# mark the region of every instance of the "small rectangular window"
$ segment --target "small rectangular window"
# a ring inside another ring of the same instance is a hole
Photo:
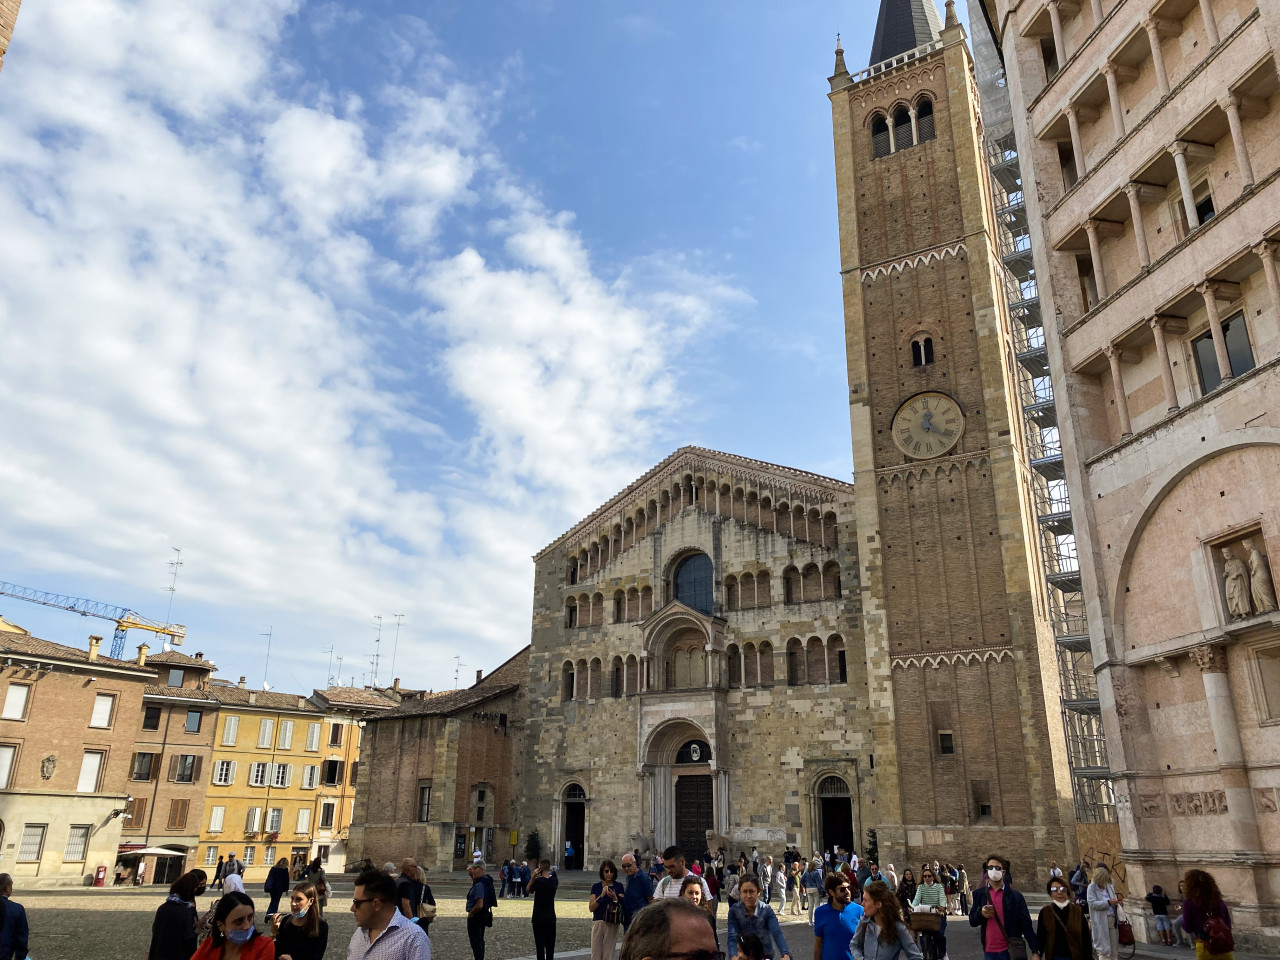
[[[222,832],[225,818],[225,806],[218,805],[211,807],[209,830],[210,833],[217,833]]]
[[[167,829],[181,829],[185,828],[189,806],[189,799],[171,799],[169,816],[167,824]]]
[[[274,786],[280,788],[286,788],[291,785],[292,765],[288,764],[276,764],[272,781]]]
[[[4,719],[19,720],[25,719],[30,690],[30,686],[25,684],[10,683],[7,689],[3,709],[0,713],[0,718]]]
[[[322,863],[327,865],[329,861],[330,847],[329,845],[319,845],[317,848],[318,855]]]
[[[194,734],[200,732],[202,720],[203,712],[197,709],[189,709],[186,715],[185,732]]]
[[[246,833],[254,833],[258,832],[262,809],[261,807],[249,807],[246,813],[245,830]],[[247,856],[245,861],[248,862]]]
[[[283,820],[283,808],[270,808],[268,815],[266,831],[270,833],[278,833],[281,828]]]
[[[19,862],[37,862],[41,859],[47,826],[43,824],[25,824],[19,847],[17,858]]]
[[[264,848],[264,864],[270,865],[274,863],[276,858],[276,847],[273,845]]]
[[[954,755],[954,748],[953,733],[950,731],[939,731],[939,753],[942,755]]]
[[[310,808],[303,807],[297,811],[296,834],[305,834],[309,832],[310,828],[310,820],[311,812]]]
[[[213,781],[214,785],[230,785],[234,783],[236,766],[236,761],[219,760],[215,765]]]
[[[342,745],[343,735],[343,726],[335,723],[330,725],[329,747],[338,747]]]
[[[155,754],[149,753],[135,753],[133,760],[133,764],[130,779],[134,781],[150,781],[153,775]]]
[[[0,789],[9,789],[11,785],[13,768],[16,758],[17,746],[0,744]]]
[[[1222,329],[1233,376],[1238,376],[1254,368],[1255,362],[1243,313],[1238,313],[1222,323]],[[1211,331],[1207,331],[1191,341],[1198,372],[1202,394],[1208,394],[1217,389],[1221,382],[1221,378]]]
[[[978,820],[990,820],[993,815],[993,811],[990,794],[989,780],[970,780],[974,814]]]
[[[215,846],[208,846],[206,849],[206,866],[215,866],[217,861],[218,853],[218,848]]]
[[[319,773],[320,769],[318,765],[305,765],[302,786],[305,789],[312,789],[316,788],[319,782]]]
[[[126,803],[126,810],[123,828],[130,829],[143,829],[147,802],[147,798],[136,797]]]
[[[271,764],[264,762],[255,762],[251,764],[251,769],[249,783],[250,786],[261,787],[266,786],[268,782],[269,770]]]
[[[278,740],[278,749],[283,750],[290,750],[292,747],[292,742],[294,723],[286,720],[281,722]]]
[[[115,698],[113,694],[96,694],[90,719],[89,726],[95,728],[110,728]]]
[[[168,673],[168,678],[167,685],[171,687],[182,687],[184,678],[184,670],[177,668],[171,668]]]
[[[232,715],[225,718],[222,745],[227,746],[236,746],[238,733],[239,717]]]
[[[326,760],[323,765],[322,772],[322,783],[326,786],[337,786],[342,783],[343,769],[344,765],[342,761],[332,760]]]
[[[274,719],[269,718],[265,718],[260,721],[259,734],[257,746],[264,749],[268,749],[272,746],[274,730]]]
[[[432,787],[431,783],[420,783],[418,791],[418,809],[417,818],[418,822],[428,822],[430,818],[429,816],[431,793]]]
[[[309,722],[305,749],[308,751],[315,751],[319,749],[320,742],[321,724],[317,722],[313,723]]]
[[[335,811],[335,804],[328,802],[321,804],[320,828],[328,830],[333,828]]]
[[[195,755],[175,755],[171,757],[169,778],[172,782],[183,783],[194,783],[199,774],[200,758]]]
[[[86,857],[91,827],[87,825],[72,825],[69,829],[68,840],[64,855],[64,862],[83,862]]]
[[[100,751],[85,751],[82,758],[82,764],[77,786],[77,793],[92,793],[97,792],[105,754]]]
[[[256,848],[252,846],[246,846],[243,861],[246,866],[254,865]]]
[[[157,706],[145,706],[142,729],[154,731],[159,729],[161,717],[161,707]]]

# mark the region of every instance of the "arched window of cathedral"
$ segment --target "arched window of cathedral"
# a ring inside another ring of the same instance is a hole
[[[619,655],[613,656],[611,667],[611,696],[614,698],[621,698],[624,694],[625,690],[624,671],[624,663],[623,658]]]
[[[600,568],[601,552],[599,542],[593,541],[590,546],[589,551],[589,568],[590,572],[597,572]]]
[[[617,623],[625,621],[626,617],[626,597],[624,592],[620,589],[614,592],[613,601],[613,622]]]
[[[810,508],[807,517],[807,536],[812,542],[822,543],[823,535],[823,529],[820,511],[816,508]]]
[[[822,573],[822,591],[823,599],[839,599],[842,595],[842,590],[839,564],[834,561],[829,561],[824,565]]]
[[[575,690],[575,698],[580,700],[587,699],[588,695],[588,665],[586,659],[579,659],[576,664],[574,672],[576,685]]]
[[[586,792],[582,786],[576,783],[572,783],[564,789],[563,798],[566,801],[585,801],[587,798]]]
[[[746,520],[746,507],[745,492],[741,487],[734,489],[733,496],[732,518],[744,523]]]
[[[602,664],[601,659],[597,657],[590,661],[588,676],[588,699],[597,699],[601,697]]]
[[[827,640],[826,646],[829,683],[847,683],[847,669],[845,643],[842,637],[838,635],[832,635]]]
[[[917,125],[920,142],[934,140],[936,136],[933,103],[929,97],[925,96],[919,99],[916,106],[917,114]]]
[[[591,604],[591,625],[599,625],[603,624],[604,612],[604,599],[602,593],[597,593],[592,597]]]
[[[632,621],[638,619],[640,612],[640,595],[638,590],[634,586],[628,590],[626,600],[626,611],[625,620]]]
[[[639,672],[638,659],[633,655],[629,655],[626,660],[625,667],[626,672],[625,683],[627,695],[633,695],[638,692],[639,682]]]
[[[926,335],[920,334],[911,340],[912,361],[913,367],[920,367],[934,363],[934,348],[932,338]]]
[[[563,701],[569,701],[575,698],[575,684],[574,667],[572,662],[567,661],[563,664],[562,671],[562,680],[561,697]]]
[[[714,613],[713,586],[714,572],[712,562],[706,554],[696,553],[682,560],[677,567],[673,578],[675,598],[692,608],[709,615]]]
[[[570,558],[568,562],[568,575],[567,580],[568,584],[573,585],[577,583],[578,577],[578,562],[576,556]]]
[[[824,545],[830,549],[839,545],[839,536],[837,515],[833,512],[829,512],[824,515],[823,521],[824,525]]]
[[[774,682],[775,676],[772,644],[768,641],[763,641],[760,645],[758,651],[760,676],[759,680],[760,686],[771,686]]]
[[[766,496],[761,498],[760,505],[760,511],[762,526],[768,531],[772,532],[776,530],[776,525],[773,506],[771,499]]]
[[[743,665],[744,683],[746,687],[756,687],[759,683],[759,668],[758,651],[753,643],[746,643],[743,648]]]
[[[822,685],[828,683],[826,668],[826,659],[824,646],[822,640],[815,636],[808,639],[806,646],[806,675],[809,685]]]
[[[802,584],[799,571],[793,566],[788,566],[783,572],[783,595],[784,604],[790,605],[802,602]]]
[[[748,491],[746,498],[746,515],[747,521],[758,525],[760,521],[758,496],[755,491]]]
[[[750,609],[756,606],[755,594],[756,588],[755,578],[749,573],[744,573],[741,578],[738,585],[739,603],[739,609]]]
[[[756,575],[755,582],[755,605],[758,607],[767,607],[771,606],[771,578],[768,571],[761,571]]]
[[[742,686],[742,654],[737,644],[730,644],[726,650],[728,685],[731,689],[736,689]]]
[[[797,686],[804,683],[804,651],[800,640],[794,637],[787,641],[786,654],[786,681],[788,686]]]
[[[739,586],[737,581],[733,576],[725,577],[724,585],[725,593],[725,602],[726,610],[733,611],[740,609],[739,590]]]
[[[798,539],[808,540],[806,520],[806,514],[803,506],[797,505],[792,510],[792,536]]]
[[[784,536],[792,536],[791,513],[789,505],[785,502],[780,502],[776,505],[775,516],[775,528],[777,533]]]
[[[816,564],[810,563],[804,568],[802,589],[803,593],[802,599],[805,603],[822,599],[822,586],[820,570]]]
[[[578,611],[575,597],[571,597],[566,600],[565,613],[565,626],[569,628],[577,627],[578,623]]]
[[[632,520],[629,516],[625,521],[622,534],[621,549],[624,551],[630,548],[634,542],[635,528]]]
[[[891,151],[891,140],[887,120],[883,114],[878,114],[871,120],[871,133],[874,159],[888,156]]]
[[[913,146],[914,141],[910,113],[907,107],[898,107],[893,116],[894,132],[894,145],[896,150],[901,150]]]
[[[640,618],[643,619],[649,616],[653,611],[653,592],[651,587],[645,586],[640,593]]]

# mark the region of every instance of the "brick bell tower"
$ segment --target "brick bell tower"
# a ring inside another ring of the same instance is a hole
[[[951,0],[943,23],[932,0],[882,0],[869,67],[851,76],[838,45],[835,73],[830,79],[864,629],[874,747],[872,792],[881,856],[960,860],[975,878],[983,858],[996,850],[1012,859],[1015,878],[1028,889],[1034,875],[1075,852],[1063,829],[1073,818],[1063,733],[1056,717],[1058,679],[1035,556],[1035,527],[1018,422],[1004,279],[985,157],[973,61]]]

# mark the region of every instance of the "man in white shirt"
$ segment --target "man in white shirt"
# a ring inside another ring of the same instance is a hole
[[[663,852],[663,859],[667,873],[658,883],[653,895],[655,900],[680,897],[680,893],[685,877],[693,875],[687,870],[684,852],[672,845]],[[697,877],[703,892],[701,908],[711,917],[712,914],[711,892],[705,878]]]
[[[357,928],[353,934],[347,950],[347,960],[431,960],[431,944],[426,931],[402,915],[397,908],[395,881],[379,870],[362,872],[356,879],[351,911],[356,920]]]

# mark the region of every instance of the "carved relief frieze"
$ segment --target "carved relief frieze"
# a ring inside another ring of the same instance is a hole
[[[1178,793],[1169,796],[1171,813],[1176,816],[1214,816],[1228,814],[1228,803],[1225,791],[1215,790],[1211,791]]]
[[[1004,648],[989,648],[952,651],[946,653],[898,655],[891,657],[893,669],[905,669],[909,667],[929,666],[935,669],[941,665],[967,665],[980,662],[999,662],[1005,659],[1013,659],[1012,648]]]
[[[1276,814],[1278,809],[1278,801],[1276,788],[1272,787],[1254,788],[1253,792],[1256,811],[1260,814],[1271,815]]]
[[[1164,817],[1166,808],[1164,794],[1142,794],[1139,797],[1141,811],[1143,816],[1152,817]]]
[[[908,463],[877,469],[882,492],[887,492],[886,479],[889,483],[906,482],[942,477],[960,470],[964,466],[981,468],[990,465],[990,458],[985,455],[962,455],[918,463]]]
[[[856,109],[864,109],[872,105],[878,105],[914,90],[941,77],[945,72],[945,64],[940,59],[918,66],[906,71],[888,76],[880,83],[866,85],[858,89],[850,98],[851,106]]]
[[[914,254],[888,263],[882,263],[862,271],[861,276],[862,282],[866,283],[895,272],[899,273],[950,257],[968,253],[966,244],[962,241]]]

